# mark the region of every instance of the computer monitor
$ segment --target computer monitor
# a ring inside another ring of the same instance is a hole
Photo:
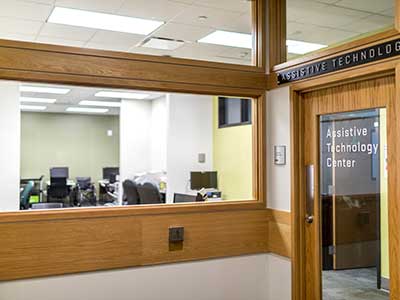
[[[69,178],[69,168],[67,167],[54,167],[50,169],[50,177],[53,178]]]
[[[109,180],[110,183],[115,183],[117,175],[119,175],[119,167],[107,167],[103,168],[103,179],[105,179]]]
[[[191,172],[190,176],[191,184],[191,189],[194,190],[199,190],[203,188],[213,188],[217,189],[217,172],[215,171],[211,171],[207,172]]]

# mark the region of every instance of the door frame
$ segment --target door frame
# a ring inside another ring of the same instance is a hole
[[[292,240],[292,300],[320,300],[318,299],[306,299],[305,293],[307,276],[320,276],[319,272],[307,272],[306,263],[305,220],[305,189],[306,181],[303,163],[304,155],[304,135],[303,120],[304,116],[301,93],[364,80],[385,76],[395,76],[395,99],[400,99],[400,59],[348,70],[299,82],[290,86],[291,128],[291,194]],[[400,104],[395,101],[390,101],[387,106],[388,138],[388,191],[389,203],[389,241],[390,271],[390,300],[400,300],[400,268],[396,267],[400,265],[400,202],[392,199],[400,199],[400,186],[397,182],[400,178],[400,157],[395,154],[400,151],[400,116]]]

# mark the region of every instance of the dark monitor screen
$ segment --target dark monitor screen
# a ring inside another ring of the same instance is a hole
[[[69,178],[69,168],[67,167],[54,167],[50,169],[50,177],[53,178]]]
[[[191,172],[191,189],[194,190],[199,190],[203,188],[213,188],[217,189],[217,172],[215,171],[212,171],[208,172]]]
[[[104,168],[103,169],[103,179],[106,179],[110,181],[111,183],[115,182],[117,174],[118,176],[119,174],[119,167],[106,167]]]

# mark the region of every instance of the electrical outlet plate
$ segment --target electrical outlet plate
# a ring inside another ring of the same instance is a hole
[[[179,242],[183,242],[184,240],[184,227],[170,227],[169,230],[169,242],[174,243]]]

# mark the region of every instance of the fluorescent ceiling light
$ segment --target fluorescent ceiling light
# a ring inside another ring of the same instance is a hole
[[[79,105],[94,106],[112,107],[121,107],[121,103],[119,102],[100,101],[85,100],[83,100],[79,102]]]
[[[316,43],[312,43],[300,41],[290,40],[286,40],[286,44],[288,48],[288,53],[295,54],[304,54],[321,49],[327,47],[327,45],[318,44]]]
[[[65,110],[68,112],[72,112],[87,113],[105,113],[109,111],[109,109],[97,108],[93,108],[75,107],[69,107]]]
[[[205,43],[221,45],[234,47],[247,48],[252,49],[252,35],[248,34],[233,32],[218,30],[215,31],[199,40],[197,41],[200,43]]]
[[[26,97],[20,97],[20,102],[24,102],[41,103],[45,103],[54,104],[56,101],[56,99],[44,98]]]
[[[42,106],[30,105],[20,105],[20,109],[23,110],[42,111],[47,109],[47,107],[46,106]]]
[[[150,95],[146,94],[143,94],[126,92],[122,92],[104,91],[100,91],[102,92],[98,92],[94,95],[97,97],[113,98],[120,99],[135,99],[139,100],[147,98]]]
[[[184,45],[184,41],[170,39],[162,38],[155,37],[150,39],[143,44],[142,47],[155,49],[168,50],[175,50],[183,46]]]
[[[33,92],[40,93],[59,94],[66,94],[70,92],[70,89],[64,88],[45,87],[33,86],[21,86],[20,89],[21,92]]]
[[[135,34],[148,35],[159,27],[165,22],[143,19],[123,16],[82,10],[59,7],[55,7],[48,20],[49,23],[56,23],[60,24],[85,27],[90,28],[107,30]]]

